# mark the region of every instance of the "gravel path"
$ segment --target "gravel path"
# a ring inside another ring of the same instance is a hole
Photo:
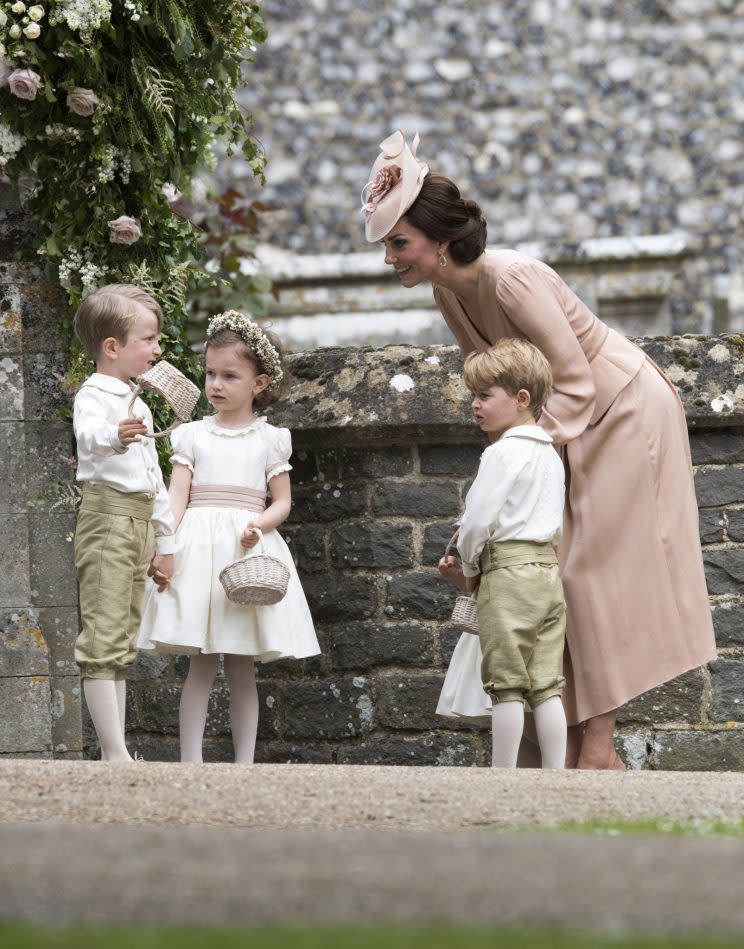
[[[147,923],[245,925],[266,922],[438,921],[476,925],[543,926],[611,932],[628,929],[649,933],[744,933],[743,887],[744,841],[740,838],[552,833],[538,828],[561,822],[597,818],[741,819],[744,812],[744,774],[493,771],[486,769],[287,765],[234,766],[145,763],[130,765],[0,759],[0,919],[51,923]]]
[[[634,772],[570,772],[414,767],[305,765],[257,765],[249,767],[226,764],[190,765],[159,763],[113,764],[4,759],[0,761],[0,794],[3,821],[225,825],[271,829],[289,828],[342,829],[375,827],[449,831],[479,827],[514,828],[602,818],[642,819],[660,817],[677,819],[718,817],[735,820],[744,816],[744,773]]]

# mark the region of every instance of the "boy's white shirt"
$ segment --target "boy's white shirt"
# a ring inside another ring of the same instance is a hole
[[[132,390],[129,384],[114,377],[95,372],[83,383],[74,400],[73,422],[78,454],[77,480],[81,482],[106,485],[124,493],[143,492],[154,499],[153,521],[157,554],[172,554],[175,549],[174,522],[153,439],[145,437],[125,448],[118,439],[118,424],[127,417]],[[143,418],[148,429],[152,432],[153,422],[151,412],[143,401],[137,397],[133,407],[134,414]]]
[[[561,537],[565,491],[565,475],[562,461],[553,447],[550,435],[537,425],[519,425],[505,431],[500,438],[483,452],[476,478],[467,495],[457,543],[465,576],[472,577],[480,574],[479,557],[488,540],[505,541],[518,540],[557,544]]]

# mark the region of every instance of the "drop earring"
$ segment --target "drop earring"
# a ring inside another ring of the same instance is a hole
[[[440,266],[445,267],[447,266],[447,260],[444,253],[440,248],[438,256],[438,261]]]

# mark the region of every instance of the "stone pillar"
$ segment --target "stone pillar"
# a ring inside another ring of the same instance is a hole
[[[72,645],[78,629],[77,596],[71,541],[73,518],[61,486],[68,482],[72,451],[70,425],[64,420],[69,404],[59,384],[67,362],[68,340],[61,319],[66,305],[59,291],[44,281],[41,268],[33,263],[16,263],[12,257],[30,233],[31,225],[9,188],[0,186],[0,435],[0,510],[4,517],[4,542],[0,550],[0,612],[3,618],[0,647],[0,755],[32,757],[80,757],[82,748],[79,678],[72,657]]]

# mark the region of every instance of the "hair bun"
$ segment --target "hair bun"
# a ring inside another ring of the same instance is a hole
[[[471,218],[481,219],[483,216],[482,211],[478,203],[472,200],[463,200],[464,208],[467,215]]]

